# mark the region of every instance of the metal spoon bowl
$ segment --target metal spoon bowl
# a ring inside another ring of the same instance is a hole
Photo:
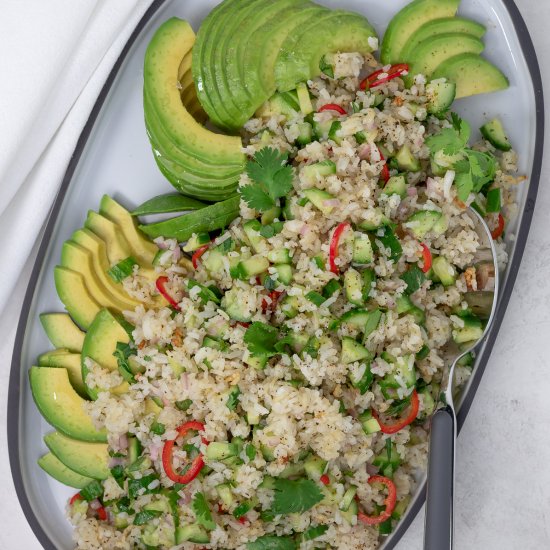
[[[489,264],[493,263],[494,291],[482,289],[470,293],[466,299],[471,309],[480,316],[487,318],[483,333],[479,339],[466,344],[452,362],[442,386],[441,406],[432,414],[430,426],[430,443],[428,459],[427,488],[424,541],[424,550],[444,550],[453,548],[454,524],[455,445],[457,433],[456,415],[453,400],[453,382],[456,365],[464,356],[473,351],[486,335],[492,324],[498,300],[499,282],[499,275],[496,251],[491,233],[484,220],[475,210],[469,208],[468,212],[473,219],[484,250],[490,252]]]

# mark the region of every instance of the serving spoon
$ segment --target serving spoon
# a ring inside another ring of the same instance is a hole
[[[455,367],[462,358],[473,350],[486,335],[492,324],[498,300],[499,276],[496,252],[491,233],[484,220],[475,210],[469,208],[468,212],[475,224],[476,230],[486,251],[490,252],[489,267],[492,261],[494,272],[494,291],[479,290],[470,294],[473,302],[468,304],[480,317],[485,317],[486,325],[480,338],[466,344],[452,362],[445,383],[445,377],[442,385],[441,406],[435,410],[431,418],[427,481],[427,494],[425,518],[424,550],[449,550],[453,549],[454,524],[455,445],[457,434],[457,422],[453,399],[453,380]],[[473,299],[478,292],[480,300],[478,303]]]

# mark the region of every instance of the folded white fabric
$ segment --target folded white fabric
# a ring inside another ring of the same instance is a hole
[[[3,77],[0,92],[0,245],[3,267],[0,271],[0,313],[4,307],[48,214],[79,136],[104,82],[130,35],[153,0],[35,0],[7,0],[2,3],[2,15],[0,21],[0,73]]]

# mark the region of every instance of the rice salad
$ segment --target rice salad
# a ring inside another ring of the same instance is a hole
[[[468,142],[467,122],[454,117],[429,114],[430,89],[421,74],[408,90],[400,77],[384,80],[390,67],[379,67],[375,59],[348,52],[327,57],[325,74],[307,83],[312,105],[310,113],[270,100],[243,129],[249,166],[240,181],[240,216],[226,230],[203,239],[197,234],[184,247],[194,262],[182,257],[181,242],[160,238],[155,241],[161,250],[157,271],[162,287],[138,271],[124,281],[124,290],[143,304],[123,315],[133,328],[128,360],[135,374],[126,393],[111,392],[124,381],[119,372],[106,370],[88,359],[88,384],[98,390],[98,399],[85,405],[97,428],[107,428],[112,475],[101,483],[101,504],[106,512],[105,521],[97,519],[98,500],[76,499],[67,506],[78,549],[168,548],[263,549],[311,548],[375,549],[401,518],[426,467],[429,417],[437,402],[448,354],[482,334],[483,308],[476,297],[493,288],[494,274],[480,255],[481,242],[466,206],[485,207],[483,194],[474,191],[459,199],[460,181],[442,141],[450,136]],[[500,153],[485,139],[470,148],[495,164],[487,185],[499,190],[505,220],[515,216],[516,156],[513,151]],[[503,267],[507,258],[496,214],[488,214]],[[473,357],[467,356],[455,372],[457,392],[470,376]],[[174,302],[170,308],[155,306],[159,292]],[[377,85],[362,85],[364,75],[376,72]]]

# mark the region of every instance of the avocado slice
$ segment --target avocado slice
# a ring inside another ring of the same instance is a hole
[[[63,484],[74,488],[81,489],[94,480],[90,477],[84,476],[68,468],[50,452],[38,459],[37,463],[47,474]]]
[[[78,394],[87,399],[88,394],[82,378],[81,357],[79,353],[72,353],[67,350],[59,349],[53,351],[47,352],[39,356],[38,361],[38,365],[41,367],[46,367],[63,368],[67,370],[69,378],[71,384]]]
[[[213,133],[196,122],[182,104],[176,81],[178,69],[182,59],[192,48],[195,41],[195,35],[189,23],[177,18],[171,18],[158,29],[148,46],[145,57],[144,70],[144,88],[155,109],[161,123],[167,133],[177,145],[186,151],[189,155],[214,165],[244,165],[245,158],[241,149],[242,145],[240,137],[227,136]],[[201,82],[196,82],[197,91],[201,89]]]
[[[287,9],[282,13],[277,12],[261,26],[251,33],[241,45],[244,50],[240,64],[240,75],[241,81],[238,87],[247,89],[252,100],[247,107],[243,107],[243,123],[254,114],[258,107],[259,98],[269,99],[276,92],[276,87],[273,73],[276,60],[282,45],[285,40],[313,18],[318,17],[327,12],[326,8],[310,3],[303,4]],[[250,78],[249,74],[257,74],[258,78]],[[258,101],[254,101],[257,96]]]
[[[451,58],[439,65],[434,73],[434,78],[439,78],[444,77],[451,81],[456,83],[456,98],[460,98],[480,94],[489,93],[509,88],[509,82],[507,78],[498,68],[488,61],[478,55],[469,53],[465,53]]]
[[[97,430],[94,425],[90,416],[85,412],[83,407],[85,402],[76,392],[72,386],[66,369],[60,368],[40,367],[32,366],[29,372],[31,390],[35,403],[47,422],[69,437],[83,441],[94,442],[105,442],[107,438],[105,430]]]
[[[438,35],[452,33],[461,33],[468,34],[477,38],[481,39],[486,31],[486,27],[481,24],[469,19],[456,16],[432,20],[421,26],[417,31],[413,33],[405,45],[401,53],[401,59],[406,62],[413,58],[416,50],[423,41],[430,39]]]
[[[389,64],[393,64],[406,61],[401,56],[403,48],[411,36],[424,24],[434,19],[452,17],[456,14],[461,0],[415,0],[406,6],[394,16],[386,30],[381,47],[381,60],[384,65]]]
[[[84,339],[84,333],[80,330],[67,313],[43,313],[39,315],[40,321],[49,340],[57,348],[66,348],[72,352],[80,352],[82,348],[82,344]]]
[[[257,73],[248,70],[243,64],[246,52],[248,39],[257,28],[261,26],[274,15],[279,18],[289,19],[289,11],[309,4],[308,0],[279,0],[275,2],[265,2],[265,0],[260,0],[253,3],[241,15],[230,19],[226,33],[226,39],[219,58],[215,58],[214,63],[224,68],[216,74],[220,95],[223,99],[228,98],[235,107],[230,112],[236,123],[232,125],[233,130],[238,130],[242,125],[243,108],[250,112],[250,99],[254,98],[256,102],[259,102]]]
[[[120,301],[130,304],[130,308],[134,308],[140,303],[125,292],[122,285],[113,281],[107,273],[111,266],[108,260],[105,244],[100,238],[88,230],[80,229],[73,234],[70,241],[75,243],[88,251],[91,256],[93,270],[98,278],[109,291],[113,295]]]
[[[305,25],[297,32],[287,37],[280,51],[275,64],[275,80],[278,90],[282,92],[294,89],[297,83],[313,78],[321,74],[320,61],[324,54],[339,51],[348,51],[358,52],[365,55],[371,53],[373,49],[368,40],[377,37],[375,30],[364,16],[341,10],[332,10],[325,15],[315,18],[310,25]]]
[[[104,241],[106,245],[106,250],[110,265],[113,265],[125,259],[133,254],[133,252],[129,244],[113,222],[101,215],[93,211],[89,211],[85,223],[85,227]]]
[[[86,386],[86,380],[89,370],[86,364],[86,359],[89,358],[104,368],[113,371],[118,369],[118,364],[117,360],[113,354],[116,349],[117,343],[127,344],[130,340],[128,333],[122,325],[108,309],[102,309],[97,315],[88,330],[85,337],[81,356],[82,378],[87,389],[88,394],[93,400],[97,399],[99,389]],[[127,383],[125,382],[111,391],[115,393],[123,393],[127,387]]]
[[[155,256],[158,251],[158,247],[148,239],[140,232],[134,219],[128,211],[108,195],[104,195],[101,200],[99,212],[118,226],[124,236],[130,245],[134,253],[136,260],[141,261],[147,264],[151,264]]]
[[[107,479],[110,474],[108,464],[109,460],[108,447],[107,443],[98,443],[86,442],[72,439],[58,432],[53,432],[48,434],[44,438],[44,442],[53,455],[63,464],[71,470],[79,474],[93,479],[102,480]]]
[[[430,77],[441,63],[454,56],[463,53],[473,53],[478,54],[482,52],[484,48],[484,43],[479,39],[466,33],[450,33],[438,35],[426,40],[419,45],[415,51],[413,57],[409,61],[409,74],[405,78],[405,82],[412,83],[415,75],[420,74]]]
[[[79,245],[69,241],[67,241],[63,244],[61,258],[61,266],[81,274],[83,276],[90,294],[97,302],[105,307],[110,307],[115,310],[122,311],[126,309],[133,309],[134,305],[130,302],[123,302],[110,293],[109,289],[105,287],[101,280],[99,280],[94,271],[92,263],[91,253]]]
[[[92,297],[81,274],[61,266],[54,267],[54,281],[58,295],[70,315],[81,328],[87,329],[101,308],[100,304]]]

